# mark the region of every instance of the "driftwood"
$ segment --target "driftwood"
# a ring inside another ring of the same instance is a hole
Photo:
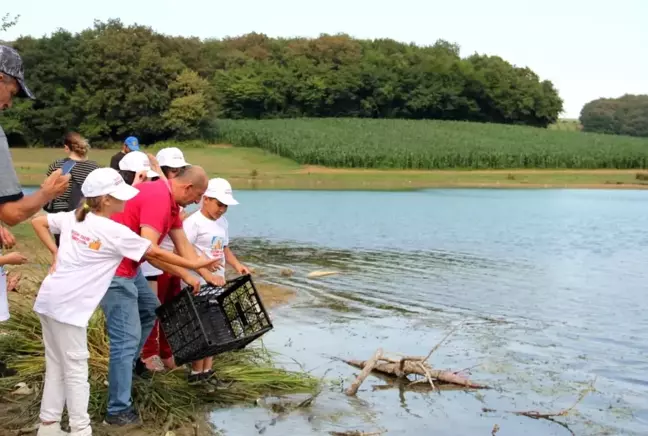
[[[361,372],[356,379],[346,391],[346,395],[352,396],[356,394],[360,386],[366,378],[371,372],[378,363],[378,359],[382,358],[382,349],[379,348],[371,359],[363,363]]]
[[[384,356],[382,349],[378,349],[372,358],[366,361],[340,359],[349,365],[362,369],[361,373],[347,390],[347,395],[355,395],[361,384],[371,371],[384,374],[408,381],[410,385],[421,383],[429,384],[432,390],[437,390],[435,382],[444,383],[471,389],[487,389],[488,386],[474,382],[460,375],[461,371],[454,372],[432,368],[427,361],[432,355],[463,323],[459,323],[446,334],[430,351],[426,356],[404,356],[396,358]],[[423,380],[408,380],[409,375],[421,376]]]
[[[464,377],[449,371],[439,370],[431,368],[429,364],[419,361],[404,360],[396,362],[390,361],[391,359],[378,359],[388,361],[380,361],[375,366],[373,370],[386,374],[398,377],[405,377],[408,375],[416,375],[428,378],[431,377],[441,382],[453,384],[473,389],[483,389],[488,388],[488,386],[474,382]],[[346,363],[357,368],[364,368],[367,361],[351,360],[342,360]]]

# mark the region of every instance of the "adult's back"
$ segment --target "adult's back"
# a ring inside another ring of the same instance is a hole
[[[73,132],[67,134],[64,141],[64,150],[69,155],[65,158],[58,159],[49,166],[47,173],[48,176],[58,169],[62,168],[65,163],[71,160],[76,162],[70,173],[70,183],[66,191],[61,195],[46,205],[44,209],[49,213],[65,212],[75,210],[79,205],[82,199],[81,188],[88,174],[99,167],[97,163],[87,159],[89,148],[87,141],[79,134]]]

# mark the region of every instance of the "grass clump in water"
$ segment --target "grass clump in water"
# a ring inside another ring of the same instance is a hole
[[[214,369],[225,386],[212,392],[202,388],[188,385],[185,371],[181,369],[154,376],[152,380],[134,380],[133,397],[135,405],[147,427],[161,428],[171,420],[178,426],[192,422],[197,414],[203,414],[208,408],[221,407],[243,402],[253,401],[262,396],[313,392],[317,390],[318,381],[304,373],[288,371],[273,366],[271,353],[260,347],[252,347],[240,351],[222,354],[214,358]],[[20,412],[10,413],[10,422],[4,421],[4,428],[17,428],[37,422],[45,370],[45,364],[40,321],[37,314],[33,312],[33,298],[26,298],[23,294],[11,300],[11,319],[0,326],[0,359],[5,361],[9,366],[18,370],[18,376],[0,379],[0,394],[12,403],[16,397],[8,395],[20,381],[35,389],[33,393],[20,402]],[[109,349],[103,314],[97,310],[88,326],[89,369],[91,394],[89,412],[93,420],[101,420],[106,410]]]

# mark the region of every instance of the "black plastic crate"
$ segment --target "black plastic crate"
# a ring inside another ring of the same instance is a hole
[[[176,365],[179,365],[233,350],[241,349],[273,328],[272,324],[250,276],[246,275],[229,281],[222,288],[204,284],[197,295],[193,295],[191,286],[184,288],[181,293],[172,300],[159,307],[156,311],[161,327],[165,334],[174,356]]]

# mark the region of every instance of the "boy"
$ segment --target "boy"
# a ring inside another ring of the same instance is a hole
[[[183,226],[189,242],[194,246],[198,255],[202,254],[212,259],[221,259],[222,268],[213,274],[220,276],[223,286],[225,283],[225,264],[231,265],[242,276],[250,273],[249,269],[239,261],[229,247],[228,222],[224,216],[229,206],[240,204],[233,198],[231,185],[225,179],[216,178],[210,180],[202,201],[200,210],[190,216],[184,221]],[[213,376],[212,363],[213,358],[209,357],[192,363],[192,370],[189,376],[189,383],[195,383],[208,380]]]

